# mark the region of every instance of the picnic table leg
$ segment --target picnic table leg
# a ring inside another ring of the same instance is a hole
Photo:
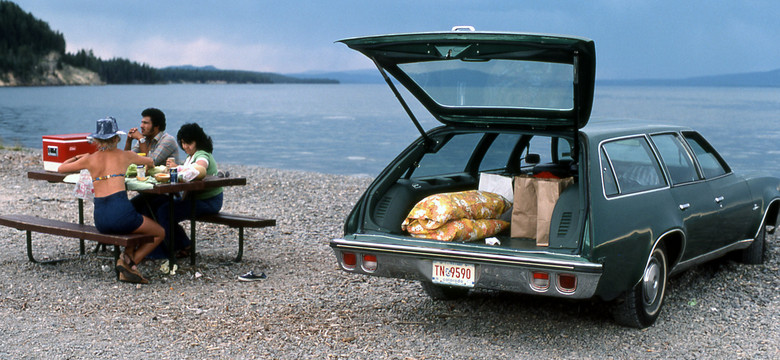
[[[26,234],[27,254],[29,262],[44,264],[54,264],[65,261],[72,260],[68,258],[43,261],[39,261],[34,258],[32,250],[32,241],[31,230],[25,230]]]
[[[234,262],[240,262],[242,258],[243,250],[244,230],[243,226],[238,228],[239,232],[238,253],[235,259],[234,258]]]
[[[78,200],[79,206],[79,224],[84,226],[83,199],[79,198]],[[106,244],[98,243],[95,245],[94,254],[97,254],[101,248],[101,246],[103,250],[106,250]],[[80,255],[84,256],[84,251],[85,247],[83,238],[78,240],[80,240]]]
[[[79,219],[79,223],[80,225],[84,225],[84,208],[83,199],[79,198],[78,197]],[[85,244],[84,239],[79,238],[79,252],[80,256],[84,256],[85,254]]]
[[[169,230],[168,243],[166,244],[168,251],[169,265],[169,269],[173,270],[176,261],[175,250],[175,227],[177,224],[175,220],[175,215],[174,206],[175,204],[174,193],[169,193]]]
[[[191,240],[190,249],[190,265],[194,266],[196,262],[196,232],[195,209],[195,204],[194,197],[190,197],[190,205],[191,209],[190,214],[190,236],[191,234],[190,242]]]
[[[38,261],[34,259],[32,252],[32,243],[31,232],[30,230],[26,230],[26,234],[27,252],[28,259],[29,261],[34,263],[38,263]]]
[[[120,248],[118,245],[114,245],[113,247],[114,263],[117,263],[119,259],[120,255]],[[116,280],[119,281],[119,277],[120,271],[115,267]]]

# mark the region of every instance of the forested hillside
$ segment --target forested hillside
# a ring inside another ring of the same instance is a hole
[[[10,1],[0,0],[0,86],[99,84],[213,83],[338,83],[338,81],[325,79],[303,79],[271,73],[245,71],[196,68],[191,69],[178,67],[159,69],[123,58],[115,58],[104,60],[94,55],[93,51],[83,49],[73,53],[66,53],[66,42],[63,34],[51,29],[48,23],[35,17]]]
[[[66,45],[63,34],[51,30],[47,23],[33,17],[30,13],[26,13],[14,3],[6,1],[0,1],[0,75],[13,72],[19,79],[27,80],[36,74],[40,75],[42,70],[39,66],[40,60],[53,51],[60,54],[64,54]]]
[[[159,83],[161,80],[157,70],[146,64],[141,64],[120,58],[115,58],[108,60],[103,60],[95,56],[91,50],[87,51],[82,49],[75,54],[68,53],[64,55],[63,60],[66,63],[78,67],[84,68],[98,73],[103,81],[108,84],[129,84],[142,83],[146,84]]]
[[[123,59],[103,60],[94,56],[91,51],[80,50],[75,54],[66,53],[66,43],[63,33],[52,30],[46,22],[36,18],[30,13],[26,12],[13,2],[0,0],[0,83],[8,83],[14,85],[54,85],[94,83],[99,82],[113,84],[142,83],[155,83],[160,79],[155,70],[147,65]],[[96,81],[88,76],[89,71],[96,73],[100,77]]]

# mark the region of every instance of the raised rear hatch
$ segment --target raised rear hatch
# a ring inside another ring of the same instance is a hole
[[[592,107],[595,72],[595,46],[592,40],[583,38],[542,34],[451,31],[373,36],[345,39],[341,42],[371,58],[381,70],[387,71],[409,90],[438,120],[446,124],[470,125],[510,125],[554,130],[579,129],[587,124]]]

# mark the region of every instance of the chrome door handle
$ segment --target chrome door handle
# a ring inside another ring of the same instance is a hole
[[[689,202],[684,204],[680,204],[679,207],[681,211],[683,211],[689,208],[690,206]]]
[[[724,197],[723,196],[719,196],[714,199],[716,203],[720,204],[724,199]]]

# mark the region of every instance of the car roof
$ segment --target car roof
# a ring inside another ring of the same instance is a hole
[[[668,132],[691,131],[691,128],[684,126],[666,124],[644,120],[635,120],[613,119],[607,120],[594,119],[579,131],[584,134],[590,139],[596,141],[617,137],[639,134],[649,134],[663,132]]]

